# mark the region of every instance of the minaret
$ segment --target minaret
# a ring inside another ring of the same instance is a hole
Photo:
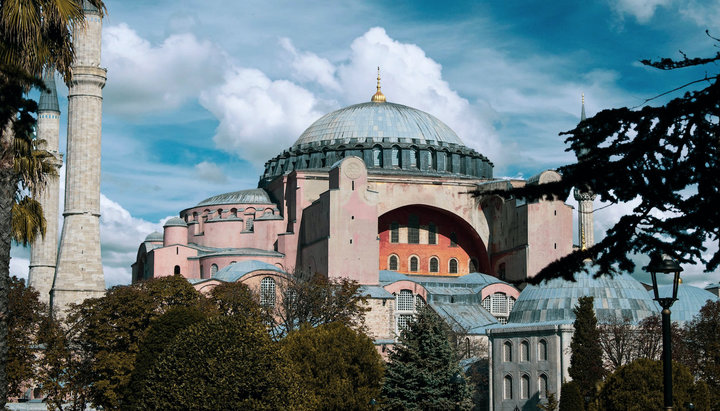
[[[64,220],[57,263],[57,267],[51,295],[52,310],[62,318],[69,303],[79,303],[88,298],[102,296],[105,290],[105,283],[101,258],[99,223],[100,209],[101,124],[102,116],[102,90],[106,80],[106,70],[100,67],[102,14],[94,7],[84,0],[85,24],[74,28],[73,43],[76,55],[72,68],[72,81],[69,85],[66,174],[64,213]]]
[[[593,202],[597,195],[589,191],[576,188],[574,190],[574,199],[579,202],[578,213],[578,238],[581,243],[580,248],[584,250],[594,245],[593,222]],[[584,101],[584,93],[582,97],[581,122],[586,120]]]
[[[42,206],[44,215],[46,219],[46,231],[44,237],[38,236],[31,246],[31,252],[29,269],[28,284],[39,292],[40,301],[49,304],[50,298],[50,292],[53,282],[56,266],[58,242],[59,176],[49,176],[44,187],[38,195],[38,200]],[[58,169],[62,164],[62,156],[59,152],[59,125],[60,111],[54,77],[54,70],[50,69],[44,74],[44,81],[46,89],[41,92],[38,106],[37,131],[37,138],[45,141],[37,148],[46,150],[54,156],[53,163]]]

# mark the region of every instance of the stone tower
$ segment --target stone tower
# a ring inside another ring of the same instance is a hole
[[[574,197],[577,202],[578,200],[578,241],[579,239],[581,249],[586,249],[594,245],[593,220],[593,202],[597,195],[591,191],[575,189],[574,190]],[[581,122],[587,119],[586,118],[584,103],[584,93],[582,97]]]
[[[85,25],[76,27],[74,33],[74,44],[76,55],[72,68],[73,78],[69,86],[66,173],[64,212],[64,220],[55,276],[51,293],[51,306],[53,311],[62,317],[69,303],[78,303],[87,298],[103,296],[105,285],[101,256],[99,224],[100,210],[101,125],[102,115],[102,90],[106,80],[106,69],[100,68],[102,16],[96,8],[84,1]]]
[[[28,284],[36,289],[40,295],[40,301],[49,304],[50,294],[56,267],[58,239],[59,180],[57,176],[52,176],[48,178],[45,186],[38,196],[38,200],[42,206],[47,223],[45,236],[37,238],[32,244],[29,269]],[[45,73],[44,80],[47,90],[42,92],[38,103],[37,138],[45,141],[38,147],[47,151],[54,156],[54,163],[58,169],[62,163],[62,157],[59,151],[59,141],[60,111],[54,77],[54,70]]]

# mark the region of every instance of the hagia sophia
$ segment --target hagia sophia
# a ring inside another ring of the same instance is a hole
[[[493,177],[493,161],[465,145],[451,128],[429,113],[389,101],[382,92],[379,72],[376,91],[368,101],[336,110],[314,121],[293,144],[267,161],[257,187],[215,195],[186,208],[165,223],[163,232],[149,233],[139,247],[132,269],[132,282],[170,275],[182,275],[202,293],[223,282],[241,282],[260,292],[261,304],[277,304],[279,283],[295,276],[318,274],[332,279],[348,278],[358,282],[371,310],[365,315],[369,333],[381,353],[391,346],[419,307],[429,305],[461,336],[467,358],[489,359],[490,409],[524,409],[559,391],[561,382],[568,380],[569,345],[573,332],[573,309],[579,296],[592,295],[597,319],[628,318],[637,322],[660,311],[645,287],[630,275],[594,277],[598,272],[578,273],[576,283],[557,279],[521,290],[513,285],[532,277],[550,262],[573,252],[573,208],[560,199],[533,202],[483,193],[556,181],[562,177],[554,170],[545,170],[526,180]],[[103,294],[104,284],[99,246],[99,185],[102,88],[107,74],[100,67],[100,37],[102,20],[97,10],[86,9],[89,29],[75,36],[79,46],[74,82],[70,90],[65,209],[60,248],[52,235],[33,244],[29,282],[59,314],[70,303]],[[39,104],[38,135],[48,142],[48,149],[62,162],[57,146],[60,113],[54,84],[49,78]],[[689,321],[707,300],[717,300],[718,285],[705,290],[682,284],[680,301],[673,309],[674,320]],[[578,203],[578,237],[583,248],[593,244],[592,193],[574,192]],[[58,181],[50,182],[42,200],[46,213],[57,209]],[[49,229],[57,233],[56,216],[47,215]]]

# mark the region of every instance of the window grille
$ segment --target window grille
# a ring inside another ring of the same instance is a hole
[[[408,243],[413,244],[419,244],[419,219],[417,215],[410,214],[408,218]]]
[[[430,259],[429,266],[429,271],[433,273],[435,273],[439,272],[439,262],[437,258],[433,257]]]
[[[401,290],[399,294],[398,294],[396,298],[397,304],[397,311],[414,311],[414,306],[413,295],[410,290]]]
[[[390,241],[392,243],[398,243],[399,241],[399,224],[396,222],[392,222],[390,225],[390,232],[391,230]]]
[[[525,399],[529,398],[529,378],[526,374],[521,377],[521,391],[520,395],[521,399]]]
[[[389,270],[396,271],[398,270],[398,257],[394,255],[391,255],[389,259]]]
[[[414,256],[410,258],[410,271],[413,272],[417,272],[418,270],[418,268],[419,262],[417,257]]]
[[[482,307],[488,311],[489,313],[491,310],[491,296],[486,296],[482,301]]]
[[[458,271],[458,264],[457,259],[453,258],[449,260],[449,273],[457,273]]]
[[[413,317],[411,314],[401,314],[397,316],[396,324],[397,322],[397,332],[399,333],[407,328],[410,322],[412,321]]]
[[[512,377],[508,376],[505,376],[504,381],[504,389],[503,398],[507,400],[512,399]]]
[[[431,222],[428,226],[428,244],[433,245],[437,244],[437,228],[435,224]]]
[[[507,305],[507,296],[503,293],[494,293],[492,300],[492,314],[508,314]]]
[[[272,307],[275,305],[276,299],[275,288],[276,284],[274,279],[270,277],[266,277],[261,280],[260,289],[260,301],[261,305]]]
[[[419,310],[425,307],[426,303],[424,299],[420,295],[416,295],[415,298],[415,302],[416,310]]]
[[[507,324],[508,319],[506,318],[508,317],[496,317],[496,318],[500,324]]]
[[[511,312],[514,307],[516,300],[514,297],[509,297],[508,300],[508,312]]]

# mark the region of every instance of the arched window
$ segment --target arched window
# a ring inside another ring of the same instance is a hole
[[[529,345],[527,341],[523,341],[520,346],[520,361],[529,361]]]
[[[374,167],[382,167],[383,165],[383,157],[382,150],[380,146],[374,146],[372,150],[373,164]]]
[[[215,275],[216,274],[218,270],[218,266],[216,264],[212,264],[211,267],[211,277]]]
[[[429,170],[436,170],[437,168],[437,160],[436,154],[434,150],[431,149],[427,151],[427,166]]]
[[[478,264],[477,259],[473,257],[474,258],[470,258],[468,265],[468,272],[470,273],[474,273],[479,272],[478,269]]]
[[[516,301],[517,300],[513,297],[509,297],[508,300],[508,313],[512,311],[513,308]]]
[[[493,294],[492,303],[492,313],[495,314],[508,315],[507,304],[507,297],[505,293],[497,292]]]
[[[437,228],[435,224],[433,223],[429,223],[428,226],[428,244],[433,245],[437,244]]]
[[[175,265],[174,268],[174,274],[177,275],[181,274],[181,273],[180,269],[181,270],[179,265]]]
[[[393,243],[398,243],[399,241],[399,224],[396,222],[392,222],[390,225],[390,242]]]
[[[411,213],[408,217],[408,244],[419,244],[419,217]]]
[[[231,261],[230,264],[234,264],[238,262],[236,261]]]
[[[246,223],[245,227],[246,231],[251,232],[254,230],[254,218],[252,217],[247,217],[246,219]]]
[[[412,272],[416,272],[418,271],[419,261],[418,257],[414,256],[412,256],[409,261],[409,265],[411,273]]]
[[[547,376],[543,374],[541,374],[538,379],[538,388],[539,398],[547,398]]]
[[[544,340],[540,340],[538,343],[538,353],[537,358],[538,356],[538,361],[546,361],[547,359],[547,342]]]
[[[232,208],[230,211],[230,217],[235,218],[239,217],[238,216],[237,214],[237,210],[236,208]]]
[[[431,257],[429,263],[429,270],[431,273],[435,273],[439,272],[439,262],[438,258],[434,257]]]
[[[276,287],[275,280],[270,277],[266,277],[261,280],[260,289],[260,303],[265,306],[274,307],[276,300],[276,293],[275,289]]]
[[[397,271],[398,269],[398,257],[395,255],[391,255],[389,258],[388,265],[388,269],[392,271]]]
[[[512,343],[508,341],[504,343],[503,348],[503,361],[506,362],[511,362],[512,360]]]
[[[400,152],[401,154],[399,147],[395,146],[393,146],[391,150],[391,157],[392,163],[391,163],[393,167],[401,167],[401,163]]]
[[[414,311],[414,300],[412,292],[409,290],[405,289],[400,291],[400,292],[396,297],[396,309],[399,311]]]
[[[482,301],[482,307],[489,312],[491,312],[491,300],[492,300],[491,296],[486,296]]]
[[[409,166],[412,167],[417,168],[419,165],[419,152],[417,148],[413,146],[410,150],[410,154],[409,159],[410,163]]]
[[[217,217],[218,219],[222,219],[223,210],[219,208],[217,211]]]
[[[525,399],[529,398],[529,378],[526,374],[521,377],[520,392],[520,397],[521,399]]]
[[[504,377],[503,395],[503,399],[508,400],[512,399],[512,377],[508,375]]]
[[[457,259],[453,258],[452,257],[449,261],[449,273],[457,273],[458,271],[458,263]]]

